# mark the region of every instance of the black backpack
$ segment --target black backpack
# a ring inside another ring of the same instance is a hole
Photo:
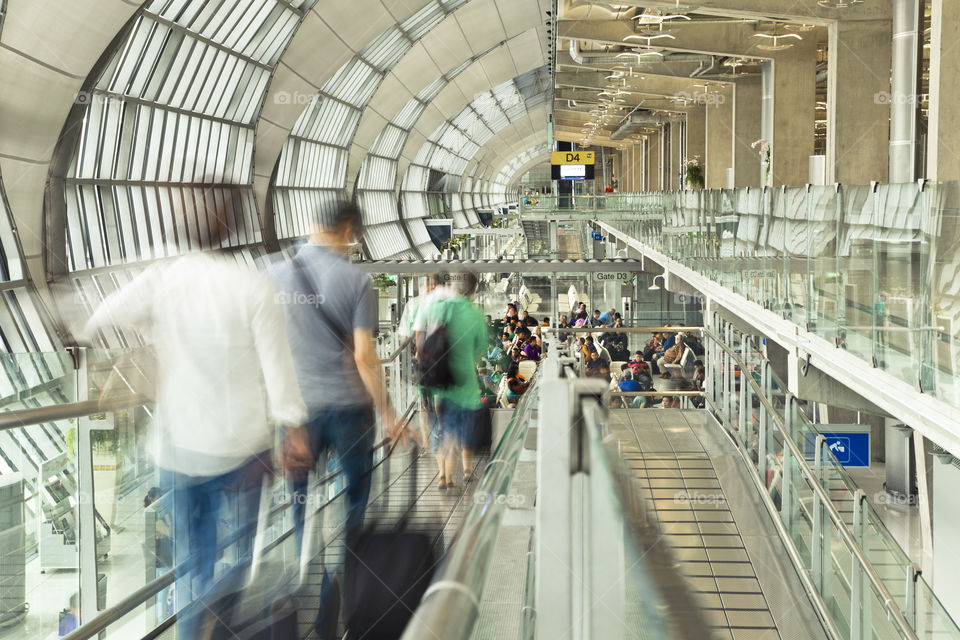
[[[444,326],[440,325],[425,337],[417,352],[418,374],[418,383],[424,387],[434,389],[446,389],[454,384],[450,363],[450,347]]]

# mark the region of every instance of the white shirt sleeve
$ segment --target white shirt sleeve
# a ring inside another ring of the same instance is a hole
[[[286,426],[298,426],[306,420],[307,409],[303,400],[289,345],[284,317],[275,290],[267,278],[263,277],[254,287],[251,320],[251,329],[262,371],[267,395],[269,415],[277,422]]]

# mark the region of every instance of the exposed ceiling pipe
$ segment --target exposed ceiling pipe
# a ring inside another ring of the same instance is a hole
[[[648,125],[667,125],[671,119],[667,116],[639,115],[635,114],[629,117],[617,130],[608,137],[612,140],[620,140],[625,138],[636,130]]]
[[[580,50],[578,43],[575,39],[570,39],[569,53],[573,61],[578,65],[591,64],[613,64],[633,67],[649,65],[657,65],[665,63],[684,63],[703,62],[714,57],[700,54],[675,54],[659,59],[646,61],[642,60],[627,62],[617,54],[584,55]]]
[[[690,78],[698,78],[716,69],[717,65],[717,58],[714,56],[709,56],[709,65],[705,69],[702,64],[697,70],[690,74]]]

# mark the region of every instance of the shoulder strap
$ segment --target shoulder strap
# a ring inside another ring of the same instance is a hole
[[[311,295],[316,302],[313,306],[320,316],[323,322],[335,335],[342,336],[346,335],[329,316],[324,309],[324,305],[320,303],[319,295],[316,290],[315,284],[312,279],[307,273],[307,266],[303,261],[299,253],[292,259],[294,274],[297,280],[298,287],[305,293]]]

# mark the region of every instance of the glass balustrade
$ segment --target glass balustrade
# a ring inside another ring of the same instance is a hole
[[[692,268],[753,301],[930,394],[959,407],[960,328],[956,271],[960,268],[958,221],[960,208],[960,184],[951,182],[861,185],[785,187],[776,189],[708,190],[606,195],[540,196],[535,205],[520,203],[521,218],[596,219]]]
[[[0,596],[0,635],[8,633],[20,640],[44,640],[57,637],[97,617],[97,611],[128,604],[131,595],[145,590],[140,600],[106,626],[106,638],[136,638],[162,625],[172,614],[170,499],[158,490],[159,481],[153,459],[153,406],[148,397],[155,371],[154,354],[146,348],[127,350],[84,349],[66,352],[0,355],[0,524],[0,552],[3,556]],[[417,395],[408,351],[403,340],[391,334],[383,337],[379,349],[388,393],[399,414],[411,415]],[[330,460],[316,494],[323,510],[318,526],[328,540],[343,524],[343,483],[335,460]],[[292,526],[284,482],[274,483],[273,515],[266,543],[277,541],[276,553],[290,554],[288,534]],[[230,536],[230,518],[220,523],[229,542],[219,550],[218,573],[237,563],[242,537]],[[382,460],[388,449],[380,445],[375,452],[375,463]],[[383,442],[384,431],[378,415],[377,442]]]
[[[896,618],[902,616],[911,634],[919,638],[960,638],[960,630],[937,599],[927,582],[882,522],[880,516],[823,439],[815,425],[766,361],[753,337],[744,335],[715,316],[711,321],[711,331],[703,332],[707,348],[708,378],[706,385],[710,404],[732,437],[743,445],[744,457],[759,486],[764,488],[813,587],[817,590],[836,629],[846,638],[888,638],[913,637],[898,626]]]

